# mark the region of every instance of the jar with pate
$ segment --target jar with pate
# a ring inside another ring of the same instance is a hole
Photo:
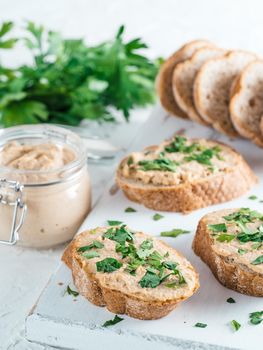
[[[78,135],[64,128],[51,125],[45,124],[41,125],[29,125],[9,128],[0,130],[0,243],[15,244],[26,246],[44,248],[52,247],[71,239],[90,210],[91,204],[91,188],[87,165],[87,156],[85,147]]]

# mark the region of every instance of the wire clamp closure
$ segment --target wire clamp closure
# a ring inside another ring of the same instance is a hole
[[[19,239],[19,232],[24,222],[27,210],[27,206],[23,201],[23,190],[24,186],[17,181],[13,181],[5,179],[0,179],[0,205],[9,206],[14,207],[13,212],[11,227],[9,238],[8,240],[0,240],[0,244],[12,245],[16,244]],[[1,211],[1,206],[0,209]]]

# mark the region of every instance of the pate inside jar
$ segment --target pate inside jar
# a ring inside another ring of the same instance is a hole
[[[0,240],[12,244],[17,243],[24,246],[48,248],[70,240],[74,235],[90,210],[91,204],[91,188],[87,165],[86,149],[78,135],[66,129],[51,125],[29,125],[9,128],[1,130],[0,141]]]

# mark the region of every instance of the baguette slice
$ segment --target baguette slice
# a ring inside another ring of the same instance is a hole
[[[131,200],[142,204],[149,208],[160,211],[177,211],[186,213],[206,206],[231,200],[244,194],[258,180],[241,155],[227,145],[219,143],[215,141],[202,139],[188,139],[178,135],[172,140],[166,141],[157,146],[153,146],[141,152],[134,152],[122,160],[117,170],[116,181],[119,186],[127,197]]]
[[[167,59],[163,64],[158,75],[156,82],[157,88],[157,92],[160,98],[160,101],[165,110],[173,115],[178,116],[182,118],[188,118],[188,117],[177,104],[174,98],[172,86],[172,77],[173,71],[177,64],[191,57],[194,52],[201,47],[214,45],[208,41],[204,40],[196,40],[188,43],[182,47]]]
[[[233,96],[230,103],[230,112],[232,121],[237,131],[244,137],[250,139],[259,146],[263,147],[263,134],[260,129],[261,121],[263,113],[263,61],[258,60],[248,65],[241,73],[236,80],[233,88],[232,95]]]
[[[244,225],[253,232],[260,231],[259,227],[263,224],[263,214],[252,211],[247,208],[239,209],[227,209],[213,212],[206,215],[200,220],[193,243],[193,250],[210,268],[213,273],[220,283],[227,287],[243,294],[263,297],[263,264],[257,263],[260,262],[259,257],[263,257],[263,244],[260,248],[260,241],[246,241],[249,236],[245,236],[243,231],[237,221],[242,221]],[[220,232],[220,228],[218,224],[226,225],[227,232]],[[218,225],[216,226],[208,226],[210,225]]]
[[[242,51],[233,51],[223,57],[212,59],[203,65],[196,77],[194,84],[194,95],[195,105],[202,118],[212,125],[216,130],[232,137],[238,136],[238,134],[231,121],[229,109],[231,86],[235,78],[248,64],[256,59],[255,55],[251,53]]]
[[[126,314],[137,319],[158,319],[168,314],[182,301],[190,297],[199,287],[198,275],[188,260],[174,249],[163,242],[141,232],[134,232],[124,226],[101,227],[81,233],[69,244],[64,253],[62,259],[72,271],[73,280],[80,294],[86,298],[92,303],[99,306],[106,306],[109,311],[118,314]],[[162,277],[166,276],[161,283],[156,286],[155,282],[161,272],[154,267],[152,260],[159,261],[163,268]],[[132,267],[131,263],[138,254],[145,264],[140,266],[131,274]],[[115,263],[106,262],[110,257]],[[154,272],[146,272],[150,267]],[[147,281],[144,277],[148,273]],[[130,249],[129,256],[126,250]]]
[[[188,115],[190,119],[199,123],[207,125],[208,123],[204,120],[202,118],[195,107],[194,103],[193,94],[193,86],[195,78],[199,70],[203,64],[207,61],[212,58],[220,57],[226,54],[224,50],[214,47],[204,47],[197,50],[190,59],[176,65],[173,74],[173,91],[175,99],[180,108]]]

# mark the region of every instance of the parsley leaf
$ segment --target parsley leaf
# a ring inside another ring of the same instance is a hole
[[[236,303],[236,301],[231,297],[226,300],[226,301],[231,304],[232,303]]]
[[[115,258],[111,258],[109,257],[97,262],[96,263],[97,271],[100,272],[109,272],[107,273],[113,272],[117,270],[121,267],[122,267],[122,263],[121,263],[117,260]]]
[[[256,265],[263,264],[263,255],[262,255],[258,257],[253,261],[251,263],[252,265]]]
[[[175,172],[177,167],[177,163],[167,158],[158,158],[160,159],[148,160],[142,160],[137,163],[142,166],[141,169],[141,170],[146,171],[166,171]]]
[[[256,195],[252,195],[247,198],[251,200],[256,200],[258,197]]]
[[[103,327],[107,327],[112,326],[124,320],[124,319],[120,317],[117,315],[116,314],[113,320],[109,320],[105,322],[102,326]]]
[[[124,223],[122,221],[112,220],[107,220],[108,225],[111,226],[118,226]]]
[[[250,323],[254,325],[257,325],[261,323],[262,321],[263,323],[263,311],[256,311],[258,312],[253,312],[249,314],[250,319]]]
[[[133,241],[133,235],[126,227],[126,225],[123,225],[119,227],[113,227],[107,230],[103,235],[104,238],[109,238],[107,239],[113,240],[119,243],[120,244],[125,245],[125,242],[128,241],[128,242]]]
[[[227,232],[227,228],[225,223],[218,223],[220,224],[216,224],[208,225],[208,228],[214,232]]]
[[[248,251],[249,250],[239,248],[238,251],[239,254],[242,255],[246,254]]]
[[[194,327],[202,328],[206,328],[207,326],[207,324],[201,323],[199,322],[195,324]]]
[[[232,328],[236,331],[238,331],[240,328],[241,326],[242,325],[235,320],[232,320],[231,323]]]
[[[227,234],[220,234],[217,238],[216,240],[220,242],[229,242],[233,240],[236,236],[235,235]]]
[[[143,288],[155,288],[161,283],[161,279],[160,278],[157,274],[147,271],[143,277],[139,282],[140,286]]]
[[[156,213],[155,215],[154,213],[153,220],[156,221],[157,221],[163,218],[164,218],[164,216],[158,213]]]
[[[96,257],[100,257],[100,254],[96,251],[89,251],[84,253],[81,255],[87,259],[91,259]]]
[[[130,213],[136,212],[136,210],[135,209],[131,207],[127,207],[125,210],[125,212]]]
[[[70,295],[74,295],[72,296],[76,297],[80,294],[78,292],[71,289],[69,285],[68,285],[66,290],[69,296]]]
[[[190,231],[181,229],[173,229],[169,231],[164,231],[159,234],[163,237],[171,237],[175,238],[180,235],[182,234],[186,234],[190,233]]]
[[[93,241],[90,245],[81,247],[77,249],[77,252],[85,252],[93,248],[97,248],[100,249],[104,247],[104,244],[99,241]]]

